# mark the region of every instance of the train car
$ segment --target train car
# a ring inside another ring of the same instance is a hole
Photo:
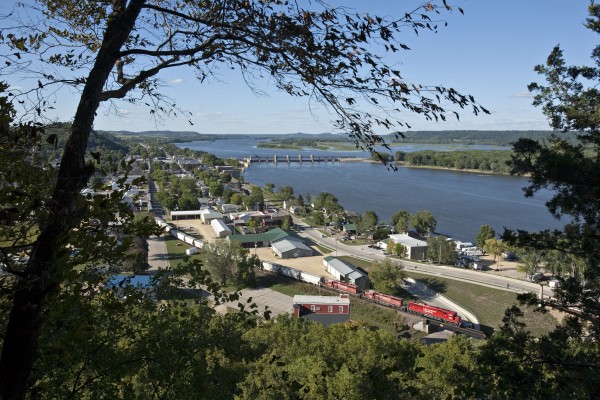
[[[271,272],[275,272],[276,274],[275,268],[275,264],[268,262],[263,261],[262,264],[262,266],[263,270]]]
[[[184,235],[184,241],[186,244],[193,245],[195,238],[191,236],[187,235]]]
[[[403,304],[403,300],[400,298],[386,294],[378,292],[374,290],[370,290],[363,293],[363,298],[365,298],[376,302],[385,305],[397,308],[401,308]]]
[[[300,279],[301,271],[293,268],[280,265],[279,268],[279,274],[285,276],[298,280]]]
[[[193,246],[198,247],[196,248],[202,249],[204,245],[204,243],[203,241],[198,239],[194,239],[193,242]]]
[[[409,302],[409,311],[434,319],[447,322],[458,325],[462,324],[461,323],[461,317],[454,311],[449,310],[421,303]]]
[[[324,286],[329,287],[335,290],[344,292],[352,294],[357,294],[360,292],[359,288],[355,285],[348,283],[341,282],[339,281],[325,280],[324,285]]]
[[[323,283],[324,278],[321,276],[302,271],[300,273],[300,277],[299,279],[304,282],[310,283],[315,285],[319,285]]]
[[[179,240],[183,242],[185,242],[185,237],[186,235],[182,232],[178,230],[172,230],[171,233],[173,235]]]

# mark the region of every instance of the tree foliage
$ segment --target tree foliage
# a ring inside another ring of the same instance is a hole
[[[453,241],[449,240],[443,236],[435,236],[427,239],[427,256],[436,262],[440,264],[447,264],[452,265],[456,262],[457,254],[455,250],[455,246]]]
[[[490,226],[488,225],[481,225],[479,230],[476,236],[476,244],[479,248],[483,249],[484,245],[485,247],[485,242],[489,239],[495,238],[496,237],[496,233],[494,229]]]
[[[427,210],[422,210],[414,213],[411,217],[411,224],[418,234],[422,236],[430,233],[434,232],[437,226],[437,222],[431,211]]]
[[[395,229],[398,233],[404,233],[408,232],[410,224],[410,215],[407,211],[403,210],[399,210],[393,214],[390,220],[390,223]]]
[[[398,290],[401,286],[405,277],[402,266],[389,259],[386,259],[382,261],[374,262],[369,271],[369,277],[376,289],[381,292],[391,294],[396,294]]]
[[[579,264],[576,273],[571,276],[574,283],[555,290],[556,306],[577,307],[585,318],[593,323],[595,335],[600,331],[600,287],[598,283],[600,276],[600,180],[600,115],[598,111],[600,95],[597,85],[600,78],[600,45],[592,50],[592,66],[570,66],[566,64],[561,47],[556,45],[552,50],[545,63],[533,69],[544,78],[545,82],[529,84],[529,89],[534,95],[534,105],[541,107],[555,133],[552,139],[542,142],[526,139],[519,140],[513,147],[515,154],[512,160],[513,174],[529,174],[529,184],[524,190],[526,196],[533,196],[538,190],[547,189],[553,190],[553,196],[546,204],[550,212],[557,218],[563,218],[566,223],[563,230],[547,231],[532,233],[507,231],[504,235],[505,239],[520,247],[532,247],[544,250],[554,250],[570,255],[556,258],[564,260],[572,266]],[[589,17],[586,21],[586,26],[595,33],[600,33],[600,6],[592,2],[589,8]],[[566,260],[571,257],[579,263]]]

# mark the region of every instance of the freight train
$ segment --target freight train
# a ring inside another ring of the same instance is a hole
[[[463,322],[460,316],[454,311],[422,303],[410,302],[406,306],[401,298],[378,292],[374,290],[362,291],[355,285],[338,281],[330,280],[325,280],[322,285],[334,290],[360,296],[360,297],[386,306],[403,310],[413,314],[417,314],[427,318],[449,323],[454,325],[461,326]]]
[[[351,294],[382,305],[415,314],[421,315],[427,318],[459,326],[463,324],[461,317],[454,311],[445,309],[422,303],[409,302],[406,306],[402,298],[378,292],[374,290],[363,291],[357,286],[353,284],[334,280],[327,280],[320,276],[270,262],[263,262],[263,269],[277,274],[294,278],[294,279],[321,286],[340,292]]]

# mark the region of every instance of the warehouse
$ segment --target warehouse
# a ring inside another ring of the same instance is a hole
[[[276,242],[271,245],[272,250],[275,254],[283,259],[303,257],[313,256],[313,250],[307,246],[299,240],[287,237],[289,238],[282,239]]]
[[[362,290],[370,289],[370,282],[368,276],[364,273],[351,265],[333,256],[328,256],[323,259],[323,263],[328,273],[334,276],[337,280],[353,284],[357,286]]]
[[[220,219],[213,219],[210,223],[214,231],[216,236],[220,238],[224,238],[232,234],[232,232],[226,224]]]

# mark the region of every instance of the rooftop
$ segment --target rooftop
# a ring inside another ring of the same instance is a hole
[[[347,297],[335,296],[329,296],[307,295],[295,295],[293,299],[293,304],[320,304],[343,305],[349,305],[351,300]]]

